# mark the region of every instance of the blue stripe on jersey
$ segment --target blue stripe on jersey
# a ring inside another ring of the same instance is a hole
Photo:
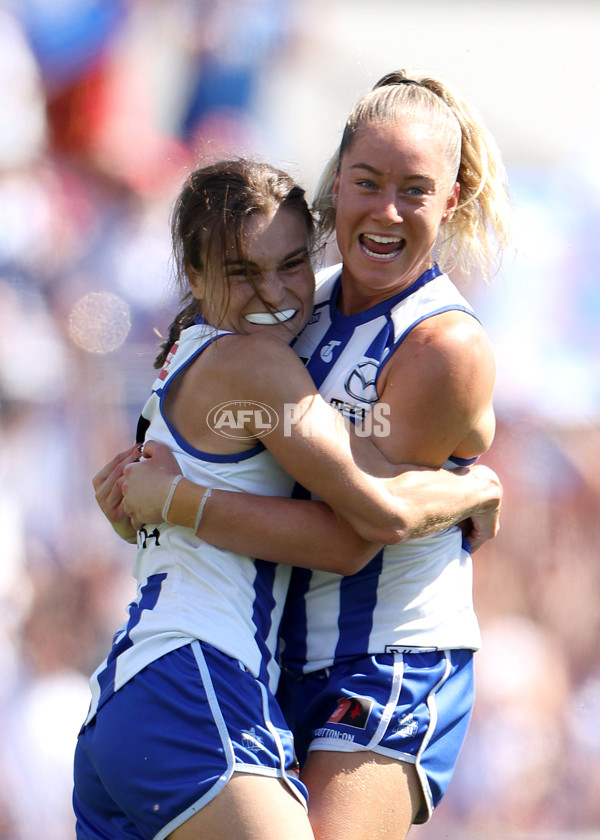
[[[337,307],[337,302],[341,285],[341,276],[335,281],[330,300],[329,311],[331,323],[307,364],[307,368],[317,388],[321,386],[350,340],[355,329],[362,324],[372,321],[381,316],[385,316],[387,321],[394,306],[442,273],[438,266],[434,265],[431,269],[427,270],[411,285],[392,298],[385,300],[366,310],[349,316],[344,315]],[[373,348],[383,346],[392,348],[389,326],[383,329],[384,334],[376,338],[372,344]],[[372,355],[367,351],[366,356]]]
[[[390,314],[388,312],[386,323],[364,354],[365,357],[377,360],[383,360],[392,349],[394,345],[394,325]]]
[[[304,597],[308,591],[312,575],[312,570],[296,567],[292,567],[285,608],[283,614],[279,633],[280,639],[294,639],[294,657],[298,652],[298,661],[302,664],[306,661],[307,653],[307,618]],[[300,484],[296,482],[290,498],[307,500],[311,498],[310,492]]]
[[[352,338],[353,332],[351,324],[343,331],[339,329],[332,323],[324,335],[321,341],[313,353],[307,367],[307,369],[310,374],[317,389],[321,386],[324,380],[328,375],[340,354],[343,352],[348,341]]]
[[[281,658],[283,662],[290,667],[294,664],[301,666],[307,661],[307,620],[305,596],[309,589],[312,573],[310,569],[294,567],[292,571],[285,608],[280,629],[280,638],[293,640],[293,651],[287,651],[293,655],[293,660],[289,660],[284,650]]]
[[[373,625],[373,614],[377,599],[377,592],[379,580],[383,565],[383,549],[360,572],[355,575],[343,578],[340,584],[340,608],[338,620],[338,627],[339,635],[335,652],[335,660],[353,657],[369,649],[369,639]],[[357,591],[361,594],[357,598]]]
[[[252,619],[257,629],[254,638],[261,652],[261,663],[259,677],[265,685],[269,684],[268,667],[272,658],[272,654],[266,642],[269,636],[272,624],[272,612],[276,604],[273,592],[276,568],[276,564],[263,560],[255,559],[256,576],[254,587],[256,592]]]
[[[152,610],[158,601],[163,581],[167,578],[166,572],[150,576],[141,588],[139,601],[131,603],[129,607],[129,619],[124,633],[119,640],[115,642],[107,659],[106,667],[98,676],[98,682],[100,689],[100,698],[98,704],[99,709],[113,692],[117,659],[121,653],[134,645],[129,634],[140,621],[144,610]]]

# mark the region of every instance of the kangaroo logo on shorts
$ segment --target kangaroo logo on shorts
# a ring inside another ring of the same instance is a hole
[[[253,752],[257,752],[265,748],[263,739],[256,731],[254,727],[249,730],[242,730],[242,743],[245,748]]]
[[[327,723],[338,723],[357,728],[365,729],[370,712],[374,702],[369,698],[357,696],[339,698],[337,707],[329,718]]]
[[[418,733],[418,723],[413,714],[408,712],[400,721],[394,732],[403,738],[412,738]]]

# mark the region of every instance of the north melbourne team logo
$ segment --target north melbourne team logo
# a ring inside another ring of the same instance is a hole
[[[368,403],[377,403],[378,397],[376,390],[376,380],[379,367],[379,363],[372,361],[368,361],[359,364],[352,370],[345,384],[345,391],[353,398]]]
[[[252,727],[248,730],[242,730],[242,743],[245,748],[253,752],[258,752],[264,749],[264,739],[257,733],[255,728]]]
[[[369,698],[357,696],[339,698],[338,705],[333,713],[328,719],[328,723],[338,723],[357,728],[365,729],[370,712],[374,702]]]
[[[394,731],[398,735],[403,738],[412,738],[418,733],[418,723],[413,714],[409,713],[403,717]]]

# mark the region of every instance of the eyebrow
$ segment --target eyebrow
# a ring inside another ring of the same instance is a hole
[[[359,162],[350,166],[350,169],[361,169],[366,170],[376,175],[383,175],[384,173],[373,165]],[[416,173],[416,174],[407,175],[405,180],[425,180],[434,183],[434,179],[429,175]]]
[[[280,265],[298,256],[308,256],[309,251],[307,247],[303,245],[303,247],[295,249],[287,254],[278,261]],[[243,258],[239,259],[225,261],[225,266],[229,268],[239,266],[244,266],[258,268],[258,264],[250,260]]]

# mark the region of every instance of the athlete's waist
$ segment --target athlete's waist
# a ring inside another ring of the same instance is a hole
[[[314,651],[312,656],[295,658],[293,648],[286,651],[280,662],[281,668],[292,675],[327,673],[328,670],[334,667],[358,661],[366,657],[375,657],[388,655],[421,656],[452,650],[469,650],[475,652],[481,647],[481,639],[478,625],[474,615],[469,625],[453,633],[435,634],[439,644],[431,644],[431,638],[425,634],[421,639],[415,634],[410,641],[369,645],[366,650],[356,649],[354,653],[338,655],[334,652]]]

